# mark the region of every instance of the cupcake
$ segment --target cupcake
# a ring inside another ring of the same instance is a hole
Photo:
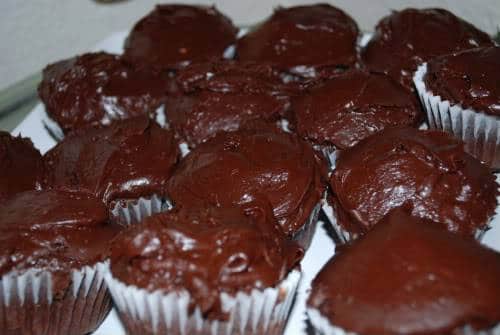
[[[43,166],[41,154],[33,145],[30,139],[19,137],[14,137],[7,132],[0,131],[0,203],[12,196],[18,193],[25,191],[39,189],[43,176]]]
[[[111,270],[106,279],[119,314],[129,335],[176,334],[282,334],[300,278],[300,271],[296,270],[304,252],[296,243],[286,240],[270,209],[253,203],[246,203],[242,208],[208,207],[194,207],[157,214],[148,218],[139,226],[132,226],[115,239],[112,247]]]
[[[488,47],[465,51],[435,58],[420,66],[414,77],[416,87],[422,102],[426,109],[430,127],[442,129],[465,141],[465,150],[495,170],[500,168],[500,75],[498,71],[500,67],[500,47]]]
[[[73,190],[84,190],[93,194],[107,205],[113,217],[121,223],[128,224],[138,222],[144,217],[160,211],[169,204],[165,198],[165,185],[180,156],[179,148],[171,131],[163,129],[153,121],[144,116],[116,122],[106,127],[89,127],[80,129],[69,134],[57,145],[45,154],[43,159],[46,170],[44,181],[44,188],[61,188]]]
[[[398,81],[409,90],[414,91],[412,79],[413,74],[421,63],[438,56],[482,46],[491,46],[495,43],[487,34],[479,30],[471,24],[457,17],[445,9],[432,8],[422,9],[409,8],[401,11],[395,11],[381,20],[377,25],[373,36],[361,53],[362,62],[369,70],[386,73]]]
[[[156,75],[145,69],[136,69],[124,61],[120,56],[100,52],[98,53],[89,53],[58,62],[47,66],[43,71],[43,77],[38,89],[39,96],[43,103],[48,117],[43,120],[47,129],[56,139],[60,139],[69,132],[90,125],[108,125],[114,121],[142,115],[163,118],[163,113],[160,108],[164,102],[165,94],[168,84],[168,77]]]
[[[343,73],[311,89],[304,95],[294,100],[293,106],[296,122],[296,131],[301,136],[323,151],[333,167],[337,150],[344,150],[353,146],[361,140],[388,127],[409,126],[417,126],[421,123],[422,113],[416,98],[390,77],[383,74],[370,73],[358,70]]]
[[[419,335],[426,334],[493,334],[492,330],[500,321],[500,286],[500,254],[471,239],[453,234],[442,228],[441,224],[409,215],[404,210],[396,209],[384,218],[369,234],[347,246],[342,246],[338,252],[323,268],[313,281],[311,293],[307,303],[307,312],[311,323],[318,333],[323,335],[368,334]]]
[[[130,62],[142,66],[150,66],[157,70],[175,70],[183,67],[193,62],[201,62],[222,59],[227,49],[235,43],[238,30],[227,17],[222,14],[214,7],[180,5],[175,4],[157,5],[153,11],[136,23],[126,40],[124,47],[124,58]]]
[[[316,224],[319,207],[325,189],[323,178],[326,168],[309,144],[294,135],[273,128],[258,125],[261,127],[251,127],[232,132],[220,132],[214,137],[199,145],[181,161],[167,184],[168,195],[175,205],[190,208],[202,201],[217,206],[241,205],[255,198],[263,197],[270,202],[274,213],[286,235],[299,241],[302,246],[308,246]]]
[[[266,63],[271,63],[286,74],[297,77],[297,79],[313,78],[342,70],[349,67],[354,67],[357,61],[357,41],[359,32],[357,25],[353,19],[341,10],[327,4],[315,4],[317,5],[299,6],[284,8],[278,8],[272,16],[238,40],[236,48],[236,56],[239,60]]]
[[[230,131],[237,130],[243,124],[251,121],[260,120],[275,123],[285,118],[290,109],[290,96],[298,93],[298,89],[294,90],[282,84],[281,79],[277,73],[269,66],[252,63],[239,63],[227,61],[215,63],[203,63],[190,66],[177,72],[177,81],[181,94],[169,96],[166,105],[166,113],[168,121],[178,136],[192,148],[213,136],[220,131]]]
[[[82,335],[95,331],[111,309],[111,300],[103,279],[110,240],[120,231],[120,227],[109,223],[105,206],[97,199],[86,193],[56,190],[52,191],[28,191],[19,193],[0,204],[0,242],[2,246],[0,252],[0,333],[6,335],[28,334],[33,335]]]
[[[463,150],[463,143],[445,132],[419,130],[412,128],[392,128],[371,136],[341,154],[330,179],[330,183],[333,193],[331,200],[336,218],[334,225],[341,241],[351,240],[367,232],[392,209],[407,203],[413,206],[412,215],[440,223],[449,230],[455,233],[480,238],[487,228],[497,205],[498,186],[495,181],[495,177],[486,166]]]

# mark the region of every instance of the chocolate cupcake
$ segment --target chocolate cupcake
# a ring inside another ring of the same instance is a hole
[[[298,93],[299,89],[293,89],[282,84],[280,76],[269,66],[252,63],[226,62],[194,64],[177,73],[177,81],[182,94],[169,96],[166,105],[166,113],[168,121],[181,139],[185,141],[192,148],[211,137],[220,131],[230,131],[237,130],[242,125],[251,121],[260,120],[275,123],[285,118],[290,109],[290,96]]]
[[[0,261],[0,333],[7,335],[32,334],[41,335],[52,335],[65,334],[83,335],[95,331],[111,309],[111,300],[103,279],[110,240],[120,231],[120,227],[109,223],[106,209],[102,202],[86,193],[55,190],[53,191],[29,191],[18,194],[0,204]]]
[[[351,240],[369,231],[388,211],[405,203],[413,204],[412,215],[439,222],[449,230],[459,234],[480,237],[487,228],[497,205],[498,186],[495,181],[495,176],[478,160],[464,152],[462,142],[442,131],[425,131],[412,128],[393,128],[381,132],[362,141],[352,148],[343,152],[338,159],[336,168],[332,174],[330,182],[334,194],[332,200],[336,217],[336,229],[341,240]]]
[[[139,226],[133,226],[113,241],[111,271],[105,278],[116,305],[129,334],[153,335],[162,334],[282,334],[300,277],[300,272],[296,269],[304,251],[295,243],[286,240],[268,205],[264,207],[254,203],[246,203],[243,208],[205,207],[194,207],[157,214],[148,218]]]
[[[159,70],[175,70],[194,62],[201,62],[222,59],[227,49],[236,42],[237,28],[233,26],[231,20],[222,14],[214,7],[180,5],[170,4],[168,5],[157,5],[153,11],[136,23],[126,40],[124,48],[124,58],[131,62],[140,66],[149,66]]]
[[[41,154],[33,145],[30,139],[19,137],[14,137],[7,132],[0,131],[0,203],[10,197],[18,193],[25,191],[39,189],[43,175],[43,166]]]
[[[418,126],[422,118],[422,114],[416,98],[387,75],[371,73],[355,70],[337,76],[312,89],[306,94],[294,100],[293,109],[295,116],[297,133],[321,149],[329,160],[333,167],[337,150],[344,150],[351,147],[361,140],[388,127],[407,126]]]
[[[500,169],[500,75],[498,71],[500,67],[500,47],[489,47],[487,48],[479,48],[436,58],[420,66],[414,77],[416,87],[427,113],[430,127],[444,130],[453,134],[464,141],[466,151],[478,158],[494,169]]]
[[[244,61],[252,61],[270,63],[282,71],[303,78],[313,78],[329,72],[335,72],[348,67],[354,67],[357,61],[357,52],[356,48],[359,31],[357,25],[353,19],[341,10],[327,4],[318,4],[306,6],[298,6],[286,8],[278,8],[270,18],[238,40],[236,50],[237,58]]]
[[[323,176],[326,170],[323,161],[319,159],[310,145],[295,135],[263,126],[258,129],[251,128],[243,129],[233,132],[221,132],[211,139],[199,145],[182,160],[167,184],[168,195],[175,205],[190,208],[202,201],[218,206],[241,205],[255,198],[266,197],[271,204],[276,217],[287,235],[300,241],[301,245],[308,246],[317,220],[317,214],[324,191]]]
[[[491,46],[495,44],[487,34],[479,30],[471,24],[457,17],[447,10],[435,8],[419,9],[410,8],[400,11],[395,11],[381,20],[377,25],[373,36],[361,53],[362,62],[371,71],[385,72],[410,90],[414,89],[412,79],[413,74],[421,63],[438,56],[482,46]]]
[[[163,113],[159,108],[164,102],[165,93],[168,83],[168,77],[156,75],[145,69],[137,69],[126,63],[120,56],[100,52],[98,53],[89,53],[58,62],[47,66],[43,72],[43,78],[38,88],[38,94],[45,106],[46,111],[50,119],[44,120],[48,129],[55,138],[61,139],[63,135],[73,130],[90,125],[107,125],[115,121],[141,115],[161,118]]]
[[[180,156],[178,145],[171,131],[163,129],[153,121],[144,116],[116,122],[107,127],[89,127],[80,129],[67,136],[57,145],[45,154],[44,163],[46,170],[43,187],[86,190],[102,200],[109,208],[113,216],[123,223],[139,222],[143,217],[162,210],[167,205],[164,188]]]
[[[443,229],[440,224],[411,216],[399,208],[388,215],[366,236],[350,245],[341,247],[338,252],[324,267],[313,281],[311,294],[307,303],[310,321],[320,334],[328,335],[359,334],[403,334],[407,335],[428,334],[490,334],[493,327],[500,323],[500,302],[497,297],[500,293],[500,254],[471,239],[453,234]]]

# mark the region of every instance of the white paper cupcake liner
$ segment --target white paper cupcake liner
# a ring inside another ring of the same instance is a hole
[[[282,334],[301,276],[300,270],[293,270],[277,287],[269,288],[262,290],[254,289],[249,294],[241,292],[234,296],[222,293],[220,297],[223,311],[228,313],[228,319],[224,321],[204,319],[198,307],[194,312],[189,313],[190,295],[187,291],[176,292],[165,294],[159,291],[152,292],[132,286],[126,285],[113,277],[110,271],[106,274],[105,279],[121,318],[129,334],[156,334],[176,334],[189,335],[198,334],[209,335]]]
[[[148,216],[171,209],[172,205],[170,201],[165,199],[155,194],[150,197],[141,197],[137,199],[120,199],[115,201],[111,206],[111,214],[118,224],[129,225],[139,223]]]
[[[302,228],[293,236],[293,240],[295,241],[302,247],[306,250],[308,249],[310,245],[315,232],[318,220],[320,210],[322,206],[322,203],[318,203],[313,209],[306,222]]]
[[[500,169],[500,118],[486,114],[482,112],[471,109],[466,109],[459,105],[446,100],[442,100],[440,96],[436,96],[427,90],[425,83],[423,79],[427,71],[427,63],[420,65],[415,74],[413,79],[418,93],[427,115],[429,127],[446,131],[461,139],[465,144],[465,150],[469,153],[482,161],[489,166],[495,169]]]
[[[332,145],[322,145],[316,144],[312,146],[315,150],[321,152],[327,161],[330,171],[332,171],[335,169],[337,157],[338,157],[338,153],[339,151]]]
[[[104,275],[108,267],[108,263],[97,263],[94,267],[86,266],[81,269],[72,271],[70,277],[71,283],[64,291],[54,294],[52,274],[46,271],[32,269],[21,274],[14,272],[5,275],[0,278],[0,333],[4,335],[65,335],[69,334],[76,335],[88,334],[98,328],[107,315],[111,308],[111,299],[104,281]]]

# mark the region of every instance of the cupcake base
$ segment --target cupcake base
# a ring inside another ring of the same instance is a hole
[[[308,249],[310,245],[315,232],[319,216],[319,213],[322,206],[319,202],[313,209],[311,213],[303,227],[293,236],[293,240],[295,241],[302,247],[306,250]]]
[[[124,199],[116,200],[111,206],[111,215],[117,223],[124,225],[129,225],[139,223],[145,218],[154,214],[171,209],[172,205],[170,202],[157,195],[154,195],[148,198],[144,197],[136,199]]]

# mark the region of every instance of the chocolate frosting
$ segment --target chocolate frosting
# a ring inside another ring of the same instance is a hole
[[[220,293],[235,294],[239,292],[250,292],[253,288],[262,289],[274,286],[285,278],[292,269],[297,266],[303,254],[303,250],[296,244],[287,240],[276,221],[268,204],[263,206],[248,202],[243,208],[192,207],[172,212],[165,212],[149,217],[139,226],[133,226],[120,235],[113,243],[111,271],[114,276],[122,282],[152,291],[159,290],[165,293],[186,290],[192,295],[191,308],[199,308],[204,316],[213,319],[225,319],[220,304]]]
[[[305,223],[311,212],[321,199],[324,189],[322,178],[325,168],[309,144],[294,135],[263,126],[259,129],[243,129],[233,132],[222,132],[194,149],[183,159],[167,184],[167,193],[176,205],[190,208],[203,200],[218,206],[241,205],[255,198],[266,197],[273,207],[274,214],[288,236],[294,236]]]
[[[489,47],[487,48],[480,48],[437,58],[428,62],[427,72],[424,79],[427,89],[431,91],[434,95],[439,95],[444,100],[448,100],[453,104],[459,104],[465,108],[472,108],[478,111],[497,116],[500,116],[500,77],[499,73],[500,65],[500,47]]]
[[[479,229],[485,229],[497,205],[496,197],[498,193],[494,175],[478,160],[463,151],[463,143],[442,131],[423,131],[410,128],[394,128],[383,131],[364,140],[352,148],[343,152],[338,159],[336,168],[331,177],[331,186],[336,198],[334,203],[339,218],[338,222],[348,231],[362,234],[370,229],[391,209],[408,202],[413,205],[413,215],[442,223],[451,231],[472,236]]]
[[[104,260],[108,254],[109,242],[120,230],[119,226],[108,223],[107,211],[102,202],[87,193],[56,190],[45,190],[43,191],[27,191],[18,194],[0,204],[0,243],[2,247],[0,251],[0,274],[4,275],[12,271],[23,272],[32,269],[49,271],[54,274],[53,287],[55,292],[65,288],[69,283],[71,270],[80,268],[87,265],[91,266],[97,262]]]
[[[372,74],[357,70],[344,73],[312,89],[306,94],[296,100],[293,105],[297,124],[297,132],[305,138],[317,144],[333,146],[340,149],[345,149],[351,147],[361,140],[387,127],[402,126],[418,126],[422,118],[422,113],[415,96],[406,90],[388,76],[381,74]]]
[[[87,125],[106,125],[114,121],[140,115],[147,115],[154,117],[157,109],[163,102],[168,83],[168,77],[153,74],[145,69],[135,69],[125,62],[118,56],[101,52],[99,53],[90,53],[58,62],[47,66],[43,72],[43,79],[38,88],[38,93],[46,108],[48,115],[55,120],[65,133]]]
[[[123,199],[135,199],[143,196],[147,197],[155,194],[161,196],[164,192],[164,186],[179,158],[179,149],[171,131],[163,129],[153,121],[144,116],[115,122],[111,126],[98,128],[88,127],[74,132],[67,136],[43,157],[46,169],[45,186],[51,188],[82,189],[94,194],[108,205],[112,200]]]
[[[377,25],[373,37],[362,51],[360,58],[369,70],[385,72],[409,89],[413,90],[412,77],[418,65],[434,57],[481,46],[492,46],[494,43],[488,35],[446,10],[437,8],[417,9],[410,8],[400,11],[395,11],[381,20]]]
[[[192,62],[198,62],[221,59],[226,49],[235,43],[238,30],[227,17],[220,13],[215,7],[176,5],[157,5],[154,10],[135,24],[125,43],[124,58],[136,64],[151,66],[160,70],[171,70],[180,68]]]
[[[477,329],[488,329],[500,322],[500,285],[500,254],[481,245],[477,241],[446,232],[439,224],[412,217],[399,208],[387,216],[366,236],[349,246],[342,247],[339,251],[325,266],[314,280],[308,306],[316,309],[333,324],[349,332],[360,334],[455,334],[465,326],[471,326]]]
[[[238,63],[230,61],[225,62],[196,64],[178,72],[177,81],[183,92],[182,94],[171,96],[167,99],[166,108],[167,119],[178,135],[192,147],[208,139],[220,131],[230,131],[238,129],[242,124],[254,120],[265,120],[271,122],[275,122],[284,117],[290,109],[290,96],[299,93],[299,89],[282,84],[279,74],[269,66],[252,63]]]
[[[18,193],[23,191],[39,189],[43,174],[43,166],[41,154],[33,145],[30,139],[19,137],[13,137],[7,132],[0,131],[0,202]]]
[[[286,8],[278,8],[271,17],[255,29],[238,40],[237,45],[237,58],[241,60],[273,63],[282,70],[306,77],[315,76],[316,72],[326,68],[341,68],[354,66],[357,60],[356,46],[358,35],[358,27],[352,18],[339,9],[327,4],[317,4],[306,6],[298,6]]]

